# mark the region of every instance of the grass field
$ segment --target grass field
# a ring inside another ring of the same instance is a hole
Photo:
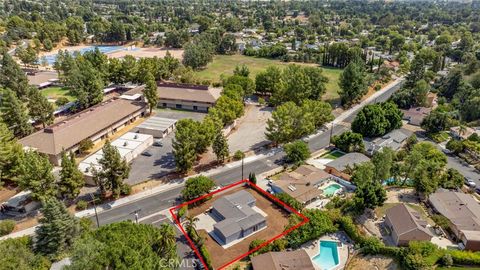
[[[279,66],[285,66],[289,64],[278,60],[252,57],[241,55],[216,55],[211,63],[209,63],[205,69],[197,72],[198,79],[204,79],[209,80],[212,82],[219,82],[222,74],[228,75],[232,75],[235,68],[237,66],[245,65],[249,67],[250,72],[250,76],[253,80],[256,75],[270,65]],[[323,68],[323,73],[329,80],[327,87],[327,91],[324,96],[324,100],[333,100],[338,98],[338,89],[339,91],[338,80],[342,69]],[[297,63],[295,64],[317,66],[316,64],[309,64]]]
[[[321,156],[321,158],[330,159],[336,159],[344,155],[342,152],[335,150],[336,151],[331,151]]]
[[[65,97],[70,101],[76,100],[75,99],[75,97],[74,97],[70,94],[68,89],[60,87],[50,87],[42,90],[40,90],[43,95],[49,99],[57,99],[61,97]]]

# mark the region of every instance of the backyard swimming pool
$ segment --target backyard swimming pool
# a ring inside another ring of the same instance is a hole
[[[320,241],[320,247],[319,254],[314,256],[311,260],[323,270],[328,270],[332,269],[339,264],[339,258],[338,251],[337,242],[333,241]]]
[[[338,190],[342,188],[342,186],[338,184],[332,184],[323,189],[324,195],[328,196],[332,196],[335,195]]]
[[[118,51],[123,50],[127,50],[127,47],[121,46],[89,46],[91,47],[87,47],[77,50],[69,51],[69,53],[79,52],[80,54],[84,54],[85,52],[92,51],[96,48],[98,48],[101,53],[107,54]],[[51,55],[46,55],[45,58],[50,66],[54,64],[57,57],[57,54],[53,54]],[[138,50],[138,48],[134,48],[130,50]]]

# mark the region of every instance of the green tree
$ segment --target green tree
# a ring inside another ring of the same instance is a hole
[[[179,259],[176,253],[175,236],[172,225],[162,224],[159,229],[151,225],[143,224],[136,224],[128,221],[124,221],[103,226],[98,229],[88,233],[76,242],[73,249],[71,257],[72,264],[66,268],[72,270],[95,269],[177,269],[179,263]]]
[[[300,125],[299,119],[302,119],[303,112],[300,107],[296,106],[294,102],[286,102],[276,108],[272,115],[271,119],[268,119],[267,122],[266,135],[268,139],[277,144],[280,143],[285,143],[293,140],[300,137],[302,128]]]
[[[440,184],[442,188],[451,189],[455,189],[460,188],[463,186],[464,180],[464,176],[457,170],[453,168],[448,168],[444,175],[444,178],[445,179],[441,180],[441,184]]]
[[[359,133],[366,137],[375,137],[383,135],[386,133],[389,126],[389,123],[385,116],[384,109],[383,111],[382,107],[376,104],[370,104],[372,105],[367,105],[361,109],[361,110],[357,115],[352,123],[352,131]]]
[[[249,181],[254,184],[257,184],[257,180],[256,175],[254,172],[250,172],[248,178]]]
[[[451,151],[455,154],[457,154],[463,152],[464,148],[463,142],[458,140],[452,139],[451,139],[447,142],[446,147],[447,149]]]
[[[117,148],[111,144],[108,140],[102,148],[103,154],[102,158],[97,163],[101,166],[98,170],[92,167],[92,174],[94,179],[96,183],[104,195],[107,191],[111,191],[115,198],[119,196],[124,185],[123,180],[128,178],[130,170],[130,166],[123,157],[122,158]]]
[[[237,65],[234,70],[233,73],[235,75],[246,77],[249,77],[250,71],[247,65],[244,64],[240,66]]]
[[[403,114],[402,112],[394,103],[390,102],[382,102],[384,103],[380,103],[380,105],[383,110],[386,121],[387,119],[388,125],[386,128],[386,132],[388,132],[392,130],[400,128],[402,125]]]
[[[185,182],[185,186],[181,193],[185,201],[189,201],[202,196],[208,193],[215,186],[215,182],[211,179],[205,176],[201,175],[199,176],[190,178]]]
[[[305,243],[311,240],[316,239],[327,233],[332,233],[338,230],[333,223],[332,219],[328,216],[327,212],[316,209],[309,209],[301,211],[309,220],[309,222],[302,226],[294,230],[287,235],[285,239],[288,241],[288,246],[292,248],[296,248]],[[291,227],[296,225],[302,220],[296,215],[291,215],[289,219],[289,223],[286,227]]]
[[[154,77],[151,72],[148,72],[146,76],[146,85],[144,91],[144,95],[146,99],[149,106],[149,114],[151,114],[153,109],[157,106],[158,102],[158,98],[157,85]]]
[[[334,135],[332,138],[332,143],[338,148],[342,151],[347,153],[354,152],[363,152],[365,147],[364,146],[363,137],[361,134],[352,132],[353,131],[346,131],[339,135]]]
[[[190,119],[183,119],[177,122],[176,127],[175,137],[172,144],[173,146],[173,152],[175,160],[177,170],[181,172],[188,172],[192,168],[194,163],[197,156],[196,147],[196,138],[198,123]]]
[[[387,198],[386,192],[381,182],[375,180],[375,168],[374,164],[370,162],[366,162],[359,165],[355,167],[351,180],[357,187],[355,190],[355,197],[354,201],[357,208],[360,209],[364,209],[366,208],[373,209],[378,206],[382,206]]]
[[[234,75],[229,77],[223,82],[224,87],[225,87],[231,84],[238,85],[242,86],[243,92],[243,96],[247,96],[253,94],[255,90],[255,83],[249,78],[245,76],[238,75]]]
[[[26,100],[27,96],[28,83],[28,79],[25,73],[10,55],[6,52],[2,55],[2,60],[0,66],[0,84],[3,88],[7,88],[11,90],[22,100]]]
[[[29,114],[32,120],[41,124],[44,128],[48,125],[52,124],[55,118],[54,115],[54,108],[53,104],[49,102],[45,96],[41,94],[39,90],[32,87],[29,92],[28,99],[28,108]]]
[[[418,55],[413,59],[413,60],[411,64],[410,71],[408,75],[406,77],[405,87],[410,88],[416,87],[415,86],[418,81],[419,81],[424,79],[425,71],[425,63],[423,58]]]
[[[244,114],[244,107],[243,103],[239,100],[231,98],[223,94],[217,101],[215,107],[209,110],[209,114],[217,116],[222,122],[225,126],[226,125],[232,124],[234,120],[240,117]]]
[[[260,94],[266,95],[271,94],[269,95],[273,95],[277,89],[277,85],[281,78],[281,71],[278,67],[274,66],[268,66],[265,71],[263,71],[257,74],[255,78],[255,91]]]
[[[292,163],[296,165],[300,165],[301,164],[310,157],[310,151],[308,147],[308,144],[303,141],[299,140],[296,141],[288,144],[286,144],[284,148],[286,153],[287,160]]]
[[[64,252],[68,251],[73,245],[74,241],[80,230],[78,222],[68,211],[63,203],[54,198],[49,198],[44,201],[41,211],[43,216],[39,221],[40,225],[35,229],[36,237],[34,247],[35,251],[40,254],[48,256],[53,259],[56,258]]]
[[[395,156],[396,156],[395,151],[394,152],[391,148],[385,147],[380,151],[375,152],[371,160],[375,167],[373,179],[381,183],[391,177],[391,171],[394,164]]]
[[[52,166],[47,157],[44,156],[35,151],[27,151],[25,154],[20,167],[20,175],[18,178],[18,183],[21,188],[27,190],[31,190],[32,198],[36,200],[41,200],[53,197],[55,197],[58,193],[54,175],[52,173],[53,166]]]
[[[2,184],[2,180],[8,180],[15,181],[19,176],[24,153],[22,145],[17,142],[13,135],[11,131],[4,123],[0,122],[0,188]]]
[[[32,239],[27,236],[22,236],[24,237],[16,238],[6,239],[0,242],[0,252],[2,255],[0,258],[0,264],[2,267],[2,269],[9,270],[46,270],[50,269],[51,262],[46,258],[40,255],[35,254],[31,249],[32,243]]]
[[[66,21],[67,31],[67,36],[70,43],[70,44],[75,45],[79,44],[83,39],[84,23],[81,17],[68,17]]]
[[[82,172],[78,169],[73,152],[70,152],[67,156],[67,153],[63,152],[61,162],[60,179],[58,183],[58,187],[59,193],[63,198],[74,199],[79,195],[80,189],[84,186],[85,182]]]
[[[428,115],[422,120],[421,127],[425,130],[427,134],[434,134],[447,129],[448,128],[452,126],[452,115],[451,113],[440,108],[436,108]]]
[[[192,43],[187,44],[184,48],[183,59],[183,64],[194,69],[198,69],[206,66],[213,58],[213,52],[209,46],[201,43]]]
[[[3,89],[2,93],[2,101],[0,105],[0,116],[3,121],[9,128],[15,136],[23,137],[28,135],[32,133],[33,129],[29,121],[25,106],[23,104],[17,97],[13,91],[9,89]]]
[[[38,54],[36,50],[29,44],[28,45],[25,49],[20,47],[16,51],[16,55],[21,61],[25,66],[32,65],[34,65],[38,60]]]
[[[341,100],[342,105],[349,106],[354,103],[361,99],[368,91],[367,76],[364,63],[360,60],[350,62],[341,74],[339,81],[339,85],[341,89],[339,93]]]
[[[224,135],[220,132],[215,138],[215,139],[212,146],[214,152],[217,158],[217,160],[223,163],[226,158],[228,158],[229,154],[229,150],[228,143]]]

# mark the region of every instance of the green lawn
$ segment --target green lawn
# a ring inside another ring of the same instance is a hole
[[[330,159],[336,159],[344,155],[343,153],[337,150],[333,151],[331,151],[321,156],[321,158]]]
[[[245,65],[249,67],[250,72],[250,76],[253,80],[256,75],[270,65],[283,66],[290,64],[279,60],[252,57],[241,55],[215,55],[213,61],[209,63],[205,69],[197,72],[198,79],[209,80],[212,82],[219,82],[221,74],[232,75],[235,68],[237,66]],[[324,100],[334,100],[339,98],[338,91],[339,90],[338,81],[342,69],[323,68],[323,73],[329,80],[327,87],[327,91],[324,96]],[[314,64],[309,64],[297,63],[295,64],[317,66]]]
[[[61,97],[65,97],[70,101],[76,100],[75,99],[75,97],[71,95],[68,89],[60,87],[51,87],[40,90],[43,95],[49,99],[57,99]]]

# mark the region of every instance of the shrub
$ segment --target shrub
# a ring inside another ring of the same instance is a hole
[[[85,140],[80,141],[78,148],[79,153],[82,154],[87,153],[94,145],[92,140],[88,139],[83,139]]]
[[[83,200],[79,200],[76,205],[76,209],[79,210],[84,210],[88,207],[88,203],[87,202]]]
[[[0,221],[0,236],[3,236],[11,233],[14,229],[16,224],[15,221],[11,220],[3,220],[5,221]]]
[[[457,250],[448,250],[447,253],[451,255],[452,259],[455,264],[468,265],[480,265],[480,252],[463,251]]]
[[[207,265],[208,269],[213,269],[212,263],[211,261],[211,257],[208,251],[204,245],[203,244],[200,248],[200,252],[204,260],[204,261]]]
[[[267,104],[266,103],[265,99],[260,97],[258,100],[258,103],[263,106],[263,105]]]
[[[242,151],[238,150],[234,153],[233,159],[234,158],[235,160],[239,160],[245,157],[245,155]]]
[[[178,212],[178,218],[180,219],[186,215],[188,207],[186,205],[182,207],[181,207]]]
[[[299,202],[288,194],[283,192],[282,193],[278,193],[275,195],[278,199],[294,209],[298,211],[302,210],[304,206],[303,204]],[[283,205],[276,203],[278,205],[283,208]]]
[[[120,191],[120,194],[126,196],[131,194],[132,190],[131,186],[127,184],[123,184]]]
[[[64,97],[59,97],[55,102],[55,104],[59,107],[63,106],[69,102],[68,98]]]
[[[296,141],[285,145],[284,149],[286,153],[287,159],[290,162],[296,165],[300,165],[301,164],[311,156],[310,151],[307,144],[303,141],[299,140]]]
[[[441,263],[444,267],[445,266],[449,267],[453,265],[453,260],[451,255],[447,253],[446,255],[445,253],[441,259]]]

